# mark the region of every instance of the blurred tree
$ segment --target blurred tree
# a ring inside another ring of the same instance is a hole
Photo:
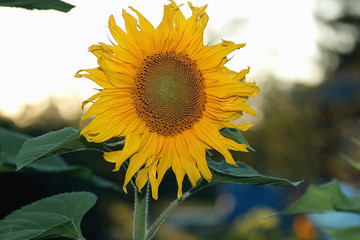
[[[354,149],[349,137],[360,134],[359,127],[357,121],[360,117],[360,12],[360,2],[356,0],[318,0],[317,8],[315,13],[319,23],[320,36],[319,37],[319,45],[322,55],[322,61],[326,75],[323,83],[316,87],[313,97],[316,103],[316,108],[320,115],[320,127],[323,139],[322,156],[321,160],[326,159],[331,164],[327,166],[330,173],[344,180],[352,181],[354,170],[349,167],[349,165],[340,160],[338,156],[339,152],[350,152]]]
[[[271,174],[289,178],[298,179],[304,178],[308,182],[318,183],[323,182],[332,177],[337,177],[343,180],[352,181],[354,175],[359,174],[338,156],[340,152],[350,153],[353,148],[350,140],[351,136],[360,135],[360,130],[357,121],[360,117],[360,1],[354,0],[318,0],[315,14],[319,24],[319,45],[322,56],[321,62],[325,73],[324,81],[320,84],[312,87],[300,85],[296,85],[289,88],[274,80],[267,85],[262,87],[262,93],[265,100],[263,106],[263,121],[255,130],[245,136],[257,151],[249,154],[242,154],[238,157],[258,169],[265,171]]]
[[[319,116],[317,111],[315,111],[313,101],[311,97],[314,90],[310,87],[298,85],[286,91],[282,87],[283,85],[276,81],[269,81],[262,93],[263,97],[266,101],[262,107],[263,114],[261,123],[253,130],[244,134],[256,151],[248,154],[235,153],[239,159],[241,159],[254,167],[254,168],[272,175],[286,177],[295,180],[305,179],[310,182],[317,181],[318,176],[324,176],[322,162],[318,161],[320,153],[319,151],[321,139],[318,132],[318,122]]]
[[[358,68],[360,61],[360,2],[357,0],[318,0],[315,15],[319,24],[319,46],[321,50],[322,56],[321,62],[327,71],[334,71],[345,68],[352,67]]]

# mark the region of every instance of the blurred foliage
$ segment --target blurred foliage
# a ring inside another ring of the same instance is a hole
[[[287,92],[282,90],[280,84],[274,81],[273,83],[268,82],[262,93],[266,102],[263,106],[262,122],[256,126],[256,128],[244,134],[248,140],[256,150],[256,152],[247,154],[242,154],[238,157],[248,163],[256,169],[270,173],[274,173],[280,176],[290,177],[292,179],[298,179],[307,178],[313,171],[313,175],[317,175],[317,172],[321,169],[319,161],[314,161],[319,155],[318,150],[320,141],[314,132],[317,128],[317,117],[318,113],[310,108],[311,104],[309,98],[309,87],[299,87],[297,94],[294,94],[295,88]]]
[[[355,101],[358,95],[356,91],[360,91],[360,86],[348,84],[353,88],[359,88],[351,92],[345,91],[341,94],[333,95],[343,82],[332,85],[328,81],[313,87],[297,85],[284,90],[284,84],[275,81],[267,83],[262,93],[266,103],[262,105],[262,121],[253,129],[243,135],[256,150],[247,154],[232,153],[242,160],[261,172],[267,172],[282,177],[289,178],[293,180],[304,179],[308,183],[322,183],[328,181],[334,176],[343,180],[352,181],[358,173],[338,157],[340,152],[349,153],[357,150],[352,146],[349,134],[359,136],[360,132],[357,126],[357,116],[360,116],[360,100]]]
[[[354,181],[349,184],[339,183],[338,180],[334,179],[332,181],[320,186],[310,185],[304,194],[297,200],[280,213],[283,214],[309,214],[313,216],[312,222],[317,225],[318,231],[325,235],[330,235],[338,240],[356,240],[360,238],[360,194],[359,189],[355,189],[353,186],[356,182]],[[339,155],[355,169],[360,170],[360,161],[352,158],[344,154]],[[360,150],[360,141],[356,138],[352,137],[351,140]],[[315,214],[317,213],[325,213],[323,214]]]
[[[344,186],[341,186],[337,180],[333,180],[332,182],[319,186],[311,185],[306,191],[304,195],[281,212],[281,214],[308,214],[314,223],[318,231],[322,233],[322,235],[330,235],[339,240],[356,240],[360,238],[360,195],[358,190],[351,193],[344,193]],[[315,214],[317,213],[324,213],[322,214]]]
[[[341,189],[339,182],[336,179],[331,182],[320,186],[310,185],[304,195],[294,203],[287,207],[281,214],[294,214],[305,213],[320,212],[339,211],[343,211],[360,213],[360,194],[356,194],[351,196],[346,196]]]
[[[345,68],[350,66],[359,65],[360,61],[360,2],[357,0],[316,0],[317,6],[315,13],[315,15],[319,23],[318,28],[320,31],[319,40],[319,44],[322,54],[322,60],[321,62],[325,69],[331,72],[335,70]]]
[[[235,220],[235,223],[231,227],[222,237],[222,239],[233,240],[276,240],[280,239],[284,240],[297,239],[293,236],[286,235],[284,231],[281,230],[281,219],[278,217],[274,217],[266,220],[266,218],[276,213],[273,209],[269,208],[254,208],[249,210],[246,214],[239,217]]]
[[[359,170],[360,170],[360,140],[358,138],[352,137],[351,136],[351,141],[358,147],[357,149],[359,150],[357,155],[356,158],[354,158],[345,154],[341,153],[339,154],[341,158],[342,158],[346,161],[353,167]],[[358,122],[360,127],[360,119]]]

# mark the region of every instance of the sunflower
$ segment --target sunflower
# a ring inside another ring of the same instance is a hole
[[[185,174],[194,187],[202,175],[208,182],[213,178],[206,161],[206,149],[214,149],[223,155],[227,163],[235,165],[234,159],[228,150],[247,151],[246,145],[237,143],[223,136],[219,131],[224,128],[233,128],[246,131],[252,124],[234,124],[230,121],[237,119],[245,112],[251,115],[257,114],[245,103],[249,96],[256,96],[259,90],[255,83],[245,83],[245,75],[249,72],[249,68],[236,72],[228,69],[224,65],[228,60],[226,56],[237,49],[241,48],[246,44],[237,44],[224,40],[218,44],[210,46],[203,46],[203,34],[209,18],[205,11],[207,6],[195,7],[189,3],[192,14],[186,19],[176,3],[172,1],[164,7],[164,15],[158,27],[154,28],[150,22],[136,10],[129,7],[137,15],[138,19],[123,10],[122,14],[124,19],[126,32],[117,26],[112,15],[109,19],[109,29],[118,45],[107,45],[103,43],[92,45],[89,49],[98,59],[98,68],[80,70],[75,77],[85,77],[97,83],[103,89],[82,103],[82,110],[88,102],[94,103],[82,117],[82,121],[93,116],[91,122],[80,132],[89,142],[103,142],[114,137],[125,137],[125,143],[122,150],[104,153],[104,159],[114,164],[116,172],[128,158],[129,162],[123,186],[124,192],[131,178],[136,174],[136,184],[140,191],[149,180],[153,198],[158,199],[158,187],[168,169],[172,168],[178,184],[178,198],[182,197],[182,185]]]

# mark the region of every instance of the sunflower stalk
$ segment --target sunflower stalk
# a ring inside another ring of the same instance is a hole
[[[141,192],[139,192],[137,187],[135,185],[134,187],[135,195],[134,216],[134,222],[133,239],[136,240],[144,240],[146,236],[147,230],[147,220],[148,210],[149,184],[146,184],[145,191]]]
[[[199,182],[197,186],[190,189],[184,193],[180,199],[177,199],[172,202],[160,215],[153,224],[150,228],[146,235],[145,240],[151,240],[157,231],[160,226],[164,221],[176,207],[182,203],[182,202],[195,193],[211,185],[203,178],[199,181]]]

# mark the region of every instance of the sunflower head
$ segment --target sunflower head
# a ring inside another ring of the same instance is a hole
[[[203,46],[203,34],[208,21],[206,6],[196,8],[189,3],[192,14],[186,19],[175,2],[171,1],[164,9],[163,19],[156,29],[151,23],[136,10],[130,7],[136,14],[137,18],[123,10],[123,16],[125,23],[125,31],[117,26],[112,15],[109,20],[109,28],[118,45],[107,45],[103,43],[91,46],[89,50],[97,57],[99,66],[97,68],[80,70],[75,77],[86,77],[101,86],[102,90],[83,102],[83,106],[89,102],[93,103],[86,113],[82,116],[82,120],[93,117],[92,121],[80,132],[88,141],[103,142],[114,137],[125,137],[125,143],[122,150],[104,153],[104,159],[115,164],[115,172],[129,158],[123,189],[126,193],[126,186],[134,175],[140,192],[148,180],[151,185],[153,198],[158,199],[158,187],[164,175],[170,167],[175,174],[178,185],[178,198],[182,196],[182,182],[186,174],[193,187],[202,176],[210,182],[212,177],[205,158],[205,149],[214,149],[221,153],[229,164],[236,164],[228,150],[247,151],[246,146],[235,142],[221,135],[219,131],[223,128],[233,128],[246,131],[251,125],[247,124],[234,125],[231,121],[239,118],[245,112],[251,115],[257,114],[245,103],[249,96],[254,96],[260,91],[255,83],[244,82],[249,69],[238,72],[232,71],[224,66],[228,54],[246,45],[226,41],[210,46]]]

